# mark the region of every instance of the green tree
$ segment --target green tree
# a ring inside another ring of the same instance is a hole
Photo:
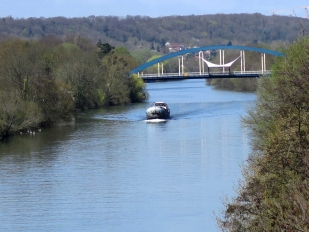
[[[7,41],[1,44],[0,51],[0,55],[2,58],[0,61],[0,76],[2,84],[0,88],[7,88],[8,86],[12,87],[19,93],[22,98],[27,99],[29,98],[29,86],[32,82],[32,78],[34,75],[34,64],[36,60],[35,50],[33,44],[20,40],[14,40],[10,41]]]
[[[130,91],[130,96],[131,100],[133,103],[137,102],[141,102],[148,99],[149,95],[147,91],[146,90],[146,85],[142,79],[140,78],[135,74],[131,77],[129,85]]]
[[[134,59],[139,63],[137,64],[142,64],[147,62],[152,56],[157,55],[158,55],[158,53],[150,50],[149,48],[141,48],[143,49],[138,49],[131,52],[132,57],[134,57]]]
[[[225,201],[225,209],[218,221],[223,231],[309,231],[309,185],[308,178],[309,156],[308,152],[309,148],[309,91],[309,39],[305,38],[296,42],[284,52],[286,57],[277,59],[270,78],[260,78],[258,85],[258,96],[255,107],[248,112],[248,116],[244,120],[245,124],[250,130],[253,138],[252,145],[252,152],[248,164],[244,170],[244,179],[238,189],[237,196],[230,201]]]
[[[1,104],[0,111],[0,138],[25,130],[31,129],[40,126],[48,126],[57,122],[70,121],[76,111],[91,108],[95,108],[108,105],[116,105],[144,101],[148,96],[142,79],[127,76],[130,71],[137,66],[137,62],[123,46],[115,49],[108,45],[103,57],[99,59],[96,51],[96,47],[80,36],[69,36],[62,41],[52,35],[37,41],[25,41],[18,39],[0,41],[0,100]]]
[[[102,43],[100,39],[97,44],[97,47],[101,50],[98,53],[99,58],[101,59],[112,51],[115,47],[112,46],[108,43]]]
[[[115,53],[111,53],[106,56],[102,60],[102,69],[103,81],[100,86],[104,93],[105,93],[104,97],[105,105],[116,105],[129,103],[138,99],[138,98],[131,99],[130,97],[135,95],[132,93],[138,94],[137,92],[135,93],[134,88],[138,91],[144,90],[137,87],[138,82],[131,81],[128,74],[133,68],[137,67],[137,63],[135,59],[131,55]]]
[[[0,109],[0,141],[4,137],[11,135],[20,131],[25,130],[29,128],[36,127],[41,121],[43,117],[39,108],[38,105],[33,102],[27,102],[22,99],[17,91],[11,90],[5,91],[0,91],[0,102],[2,103]]]
[[[95,54],[95,53],[90,52],[79,49],[70,50],[70,49],[66,51],[70,53],[69,58],[64,64],[60,65],[57,71],[57,79],[64,82],[68,92],[71,94],[74,100],[75,108],[78,109],[94,108],[100,105],[100,101],[98,100],[98,96],[96,95],[99,81],[99,77],[100,71],[99,63]]]
[[[145,71],[149,73],[158,73],[158,64],[154,64],[154,65],[146,69]],[[149,62],[162,56],[160,55],[155,55],[153,56],[146,61]],[[162,67],[161,66],[161,62],[160,65],[160,71]]]
[[[127,48],[120,46],[122,47],[117,47],[113,50],[116,54],[129,55],[130,55],[130,53]]]

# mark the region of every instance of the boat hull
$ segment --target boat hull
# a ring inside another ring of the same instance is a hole
[[[161,108],[163,107],[154,106],[149,108],[146,111],[146,115],[147,119],[166,119],[170,118],[170,111],[169,109]]]

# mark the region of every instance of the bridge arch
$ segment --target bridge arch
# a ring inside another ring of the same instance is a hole
[[[165,55],[158,58],[145,63],[139,66],[132,70],[131,70],[129,74],[135,74],[144,70],[147,68],[152,66],[156,64],[172,58],[190,53],[192,53],[209,50],[241,50],[257,52],[277,56],[284,56],[284,54],[280,52],[266,49],[253,47],[245,46],[233,46],[221,45],[217,45],[215,46],[206,46],[194,48],[183,50]]]

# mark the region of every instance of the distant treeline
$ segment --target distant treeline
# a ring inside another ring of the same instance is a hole
[[[2,36],[11,36],[21,38],[31,38],[40,39],[45,36],[51,34],[61,38],[67,35],[73,34],[77,34],[96,43],[100,39],[114,46],[124,46],[131,51],[142,48],[153,48],[164,53],[164,46],[166,42],[181,44],[188,46],[222,45],[230,42],[235,45],[243,45],[252,43],[267,44],[274,46],[278,43],[286,42],[290,43],[303,34],[309,33],[309,26],[308,19],[284,16],[267,16],[256,13],[254,14],[226,14],[204,15],[176,16],[172,16],[153,18],[145,16],[128,16],[124,17],[110,16],[93,16],[78,18],[67,18],[63,17],[15,19],[9,16],[0,19],[0,32]]]
[[[297,38],[301,37],[309,31],[308,19],[284,16],[267,16],[257,13],[255,14],[224,14],[206,15],[172,16],[153,18],[145,16],[128,16],[124,17],[110,16],[92,16],[80,18],[67,18],[63,17],[15,19],[11,17],[7,17],[0,19],[0,40],[6,38],[10,37],[30,39],[41,39],[49,35],[53,35],[64,40],[71,40],[76,37],[86,38],[94,43],[102,41],[116,47],[121,46],[126,47],[139,64],[144,63],[153,58],[168,53],[168,49],[165,45],[167,41],[173,44],[180,44],[191,47],[197,46],[218,45],[247,45],[257,47],[262,47],[276,50],[281,47],[289,44]],[[256,90],[256,81],[252,79],[241,80],[231,79],[217,80],[213,79],[207,83],[218,87],[232,90],[251,91]],[[194,54],[185,56],[185,69],[189,71],[198,71],[198,63],[194,58]],[[260,70],[260,61],[258,57],[248,53],[246,56],[251,63],[247,62],[247,70]],[[164,72],[178,72],[178,62],[176,58],[165,62],[164,67]],[[238,55],[235,53],[226,53],[226,60],[235,59]],[[268,56],[267,59],[267,67],[270,68],[274,59]],[[156,65],[152,68],[148,69],[148,72],[157,72]],[[236,66],[240,66],[238,61],[233,65],[232,70],[237,70]],[[214,56],[210,58],[215,61],[218,57]]]
[[[95,44],[88,40],[79,36],[72,37],[62,40],[54,36],[48,36],[38,40],[11,39],[0,42],[0,139],[8,135],[33,128],[50,125],[62,121],[70,121],[76,111],[91,108],[95,108],[103,106],[124,104],[132,102],[140,102],[148,98],[143,81],[135,76],[129,77],[127,73],[137,66],[137,62],[124,47],[114,48],[111,44],[99,42]]]

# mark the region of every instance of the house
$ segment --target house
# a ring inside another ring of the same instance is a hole
[[[180,44],[172,44],[168,42],[164,45],[169,49],[169,52],[177,52],[181,50],[185,50],[186,48],[184,45]]]

